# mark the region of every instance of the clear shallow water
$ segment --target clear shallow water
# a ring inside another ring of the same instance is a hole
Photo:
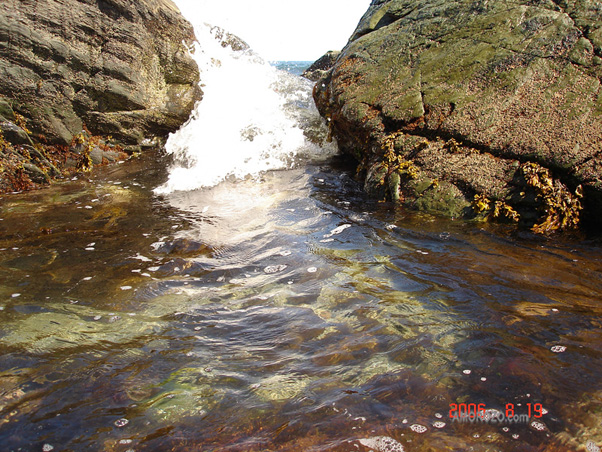
[[[505,237],[501,231],[482,225],[448,221],[395,209],[364,199],[348,173],[333,162],[265,173],[261,178],[224,182],[210,189],[159,195],[151,191],[168,179],[164,159],[151,155],[95,173],[90,182],[70,181],[42,191],[2,197],[0,203],[0,442],[3,450],[112,451],[246,451],[461,450],[494,451],[593,450],[601,444],[601,250],[597,244],[548,241],[529,236]],[[494,424],[452,422],[449,411],[452,403],[480,404],[502,411],[511,403],[517,415],[540,403],[546,414],[529,422]]]

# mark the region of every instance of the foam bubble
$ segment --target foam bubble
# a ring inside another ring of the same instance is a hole
[[[129,423],[129,420],[124,418],[123,418],[116,420],[114,423],[115,426],[119,428],[123,427]]]
[[[264,272],[267,274],[272,274],[280,272],[286,269],[287,267],[287,265],[283,265],[285,264],[281,265],[268,266],[264,268]]]
[[[531,428],[538,431],[544,431],[547,429],[546,425],[541,422],[537,421],[533,421],[530,425]]]
[[[561,353],[565,352],[567,348],[566,346],[558,345],[556,346],[552,346],[550,350],[555,353]]]
[[[377,452],[404,452],[404,448],[402,444],[392,438],[384,436],[380,436],[378,437],[360,439],[359,442],[364,446],[372,449]]]
[[[410,426],[410,428],[411,430],[417,433],[423,433],[427,431],[427,427],[419,424],[414,424]]]

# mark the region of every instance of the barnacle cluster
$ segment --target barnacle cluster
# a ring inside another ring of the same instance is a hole
[[[526,163],[522,165],[521,170],[526,182],[527,186],[534,190],[537,199],[541,204],[543,221],[533,226],[532,230],[537,233],[544,234],[555,231],[563,231],[577,227],[579,223],[582,206],[580,200],[583,196],[581,185],[576,188],[574,194],[564,185],[551,177],[549,170],[535,163]]]

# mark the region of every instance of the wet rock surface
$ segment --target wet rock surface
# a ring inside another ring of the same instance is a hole
[[[302,76],[312,81],[316,81],[323,77],[326,73],[329,70],[333,67],[337,59],[341,53],[340,51],[329,51],[320,58],[313,63],[310,67],[303,72]]]
[[[478,213],[523,223],[540,232],[573,228],[578,222],[599,226],[602,220],[599,214],[602,203],[602,126],[600,86],[602,75],[602,21],[596,1],[494,2],[374,0],[332,70],[317,83],[314,96],[322,115],[329,119],[333,133],[343,151],[353,156],[361,164],[368,191],[395,200],[424,209],[441,211],[442,196],[435,195],[435,210],[424,199],[425,192],[440,188],[440,182],[453,185],[455,193],[449,194],[450,212],[471,216]],[[530,178],[533,171],[540,175],[539,182]],[[540,186],[554,187],[542,194]]]

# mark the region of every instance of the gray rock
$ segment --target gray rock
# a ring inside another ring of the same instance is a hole
[[[4,137],[7,141],[14,145],[21,145],[25,144],[30,145],[34,145],[30,137],[27,132],[20,127],[13,123],[9,121],[2,121],[0,124],[0,131]]]
[[[31,163],[23,163],[22,165],[25,172],[30,178],[34,182],[43,184],[45,183],[49,183],[50,179],[46,173],[41,169],[37,166]]]
[[[116,139],[128,144],[136,144],[144,138],[162,137],[175,130],[187,119],[191,110],[202,94],[198,85],[199,71],[188,50],[194,39],[192,27],[181,15],[171,0],[62,0],[39,0],[33,4],[19,0],[3,0],[0,16],[0,94],[10,100],[14,109],[27,117],[35,136],[48,143],[69,144],[85,123],[92,133],[99,135],[112,134]],[[0,102],[0,115],[6,117]]]

